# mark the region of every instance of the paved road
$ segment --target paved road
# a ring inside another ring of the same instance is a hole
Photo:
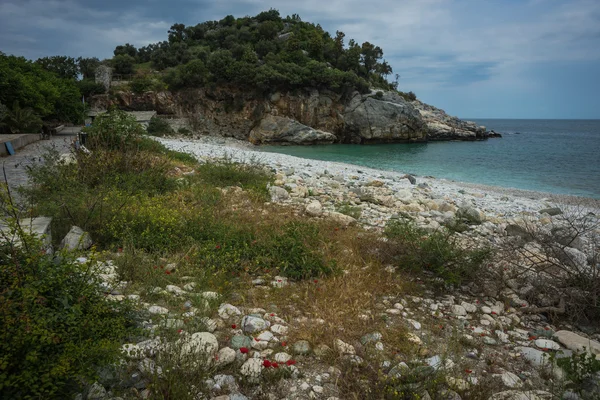
[[[3,168],[0,172],[0,181],[5,181],[4,175],[6,175],[6,179],[11,189],[15,189],[16,187],[28,184],[27,167],[43,161],[42,156],[49,147],[54,147],[61,153],[68,153],[70,150],[70,145],[79,128],[66,128],[61,134],[53,136],[50,140],[42,140],[28,145],[23,148],[17,150],[15,155],[6,157],[0,157],[0,168]]]

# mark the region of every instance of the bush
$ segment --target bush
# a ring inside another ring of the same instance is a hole
[[[225,160],[222,161],[202,164],[197,167],[198,178],[204,183],[213,186],[223,187],[230,186],[237,186],[261,196],[266,199],[268,195],[267,185],[272,179],[272,174],[268,173],[260,165],[246,164],[240,164]]]
[[[135,76],[129,84],[132,91],[137,94],[141,94],[152,89],[153,83],[151,79],[145,76]]]
[[[8,399],[31,398],[69,398],[72,393],[80,388],[83,380],[92,380],[98,368],[116,360],[120,352],[120,345],[127,335],[132,333],[130,309],[127,304],[107,303],[88,262],[80,265],[70,254],[61,254],[54,258],[39,250],[42,246],[39,240],[20,233],[21,246],[5,242],[0,247],[0,326],[0,397]],[[13,223],[14,232],[19,231]]]
[[[174,133],[173,130],[167,121],[154,115],[151,119],[147,128],[147,133],[154,136],[163,136],[166,134],[170,134]]]
[[[83,96],[87,98],[94,95],[102,94],[106,93],[106,88],[101,84],[96,82],[92,79],[84,79],[77,83],[80,91]]]
[[[477,276],[479,269],[485,261],[489,259],[491,254],[489,249],[465,249],[459,244],[456,236],[450,231],[440,230],[430,234],[418,227],[411,220],[399,220],[388,223],[385,230],[385,235],[390,241],[390,247],[391,255],[401,268],[416,271],[426,271],[441,279],[447,284],[460,284],[464,281],[471,280]]]
[[[112,65],[116,74],[128,75],[133,74],[134,70],[135,60],[132,56],[125,54],[121,54],[119,55],[115,55],[112,60]]]
[[[88,134],[88,146],[91,150],[100,148],[104,149],[125,151],[130,150],[136,145],[137,141],[144,132],[140,124],[136,121],[134,117],[120,110],[114,109],[98,116],[91,127],[87,127],[82,130]]]

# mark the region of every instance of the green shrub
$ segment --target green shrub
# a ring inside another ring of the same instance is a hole
[[[96,82],[92,79],[83,79],[85,80],[78,81],[77,84],[81,93],[86,99],[91,96],[106,93],[106,88],[101,84]]]
[[[180,127],[177,132],[179,134],[184,136],[188,136],[192,135],[192,131],[189,129],[185,127]]]
[[[223,160],[199,165],[196,169],[197,174],[197,178],[206,184],[220,187],[235,186],[239,186],[243,189],[250,191],[266,199],[268,195],[267,184],[273,180],[272,174],[266,172],[264,168],[258,165],[235,163],[227,160]]]
[[[418,227],[411,220],[400,220],[389,223],[386,227],[385,236],[390,240],[393,253],[393,257],[402,268],[417,271],[428,271],[448,284],[458,284],[476,277],[480,267],[490,256],[490,249],[465,249],[459,243],[454,233],[446,230],[439,230],[430,234]]]
[[[377,93],[376,91],[375,98],[382,100],[380,99],[383,99],[383,93],[382,91],[378,91]]]
[[[106,113],[99,115],[94,121],[93,126],[84,128],[83,131],[88,134],[87,141],[87,146],[90,150],[101,149],[126,151],[132,149],[136,146],[136,142],[144,132],[142,126],[136,121],[134,117],[120,110],[114,109]]]
[[[569,357],[555,359],[557,364],[566,374],[567,378],[571,383],[572,388],[579,391],[587,380],[595,379],[600,371],[600,361],[595,354],[591,354],[587,352],[581,352],[579,353],[574,353]]]
[[[153,83],[151,79],[145,76],[135,76],[131,81],[129,85],[132,91],[137,94],[141,94],[147,91],[151,90]]]
[[[151,119],[147,128],[147,133],[151,135],[161,137],[165,135],[174,133],[173,130],[167,121],[154,115]]]
[[[131,56],[127,54],[120,54],[114,56],[111,62],[113,67],[116,74],[127,75],[131,75],[134,71],[135,59]]]
[[[0,247],[0,327],[0,397],[8,399],[33,398],[69,398],[85,380],[92,380],[98,368],[116,361],[120,351],[120,344],[132,332],[130,308],[127,304],[107,302],[88,263],[80,264],[70,254],[62,254],[54,258],[40,251],[41,243],[34,238],[21,235],[21,247],[3,243]]]
[[[340,213],[350,216],[356,219],[359,219],[362,213],[362,209],[359,207],[351,205],[347,203],[343,203],[336,207],[336,210]]]

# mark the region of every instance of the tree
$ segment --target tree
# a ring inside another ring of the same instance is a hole
[[[78,57],[77,60],[79,71],[84,79],[95,79],[95,74],[96,68],[100,65],[100,61],[97,57],[90,58],[86,58]]]
[[[116,74],[128,75],[134,73],[134,68],[135,60],[132,56],[124,54],[115,56],[112,60],[112,64]]]
[[[15,101],[13,105],[12,110],[8,110],[3,118],[0,122],[3,125],[7,126],[11,133],[38,133],[42,126],[42,122],[39,116],[30,108],[21,108],[18,101]]]
[[[375,72],[377,66],[379,61],[383,56],[383,52],[381,48],[372,44],[368,42],[363,42],[361,50],[361,60],[363,64],[367,78],[372,72]]]
[[[125,55],[129,55],[129,56],[134,58],[136,57],[138,52],[135,46],[132,45],[128,43],[124,44],[126,45],[120,45],[115,48],[114,52],[114,56]]]
[[[186,38],[186,28],[184,24],[177,23],[173,25],[172,25],[168,32],[168,40],[170,43],[183,42]]]
[[[29,108],[42,118],[55,118],[71,122],[77,122],[81,119],[83,108],[77,84],[74,79],[61,79],[55,74],[44,69],[40,64],[29,61],[23,57],[7,56],[0,52],[0,104],[14,104],[18,102],[19,108],[25,109]]]
[[[53,56],[51,57],[46,57],[36,60],[36,63],[46,70],[51,72],[55,74],[59,77],[65,79],[76,79],[79,72],[79,69],[75,59],[71,57],[63,56]]]

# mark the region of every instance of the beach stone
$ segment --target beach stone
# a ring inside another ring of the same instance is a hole
[[[73,225],[70,230],[60,243],[60,248],[71,251],[74,250],[85,250],[90,248],[93,243],[91,238],[89,234],[79,227]]]
[[[243,347],[250,348],[252,345],[252,340],[250,337],[241,335],[235,335],[231,338],[230,343],[230,347],[236,350],[237,350]]]
[[[168,292],[175,295],[184,295],[187,293],[179,287],[174,285],[167,285],[165,289]]]
[[[274,324],[274,325],[270,327],[271,331],[279,335],[286,335],[288,331],[288,327],[284,326],[280,324]]]
[[[236,351],[233,349],[228,347],[224,347],[218,351],[217,358],[217,364],[220,365],[227,365],[235,361],[236,355]]]
[[[356,353],[355,347],[351,345],[346,343],[339,339],[334,340],[334,347],[338,352],[339,353],[343,355],[346,354],[351,355],[355,355]]]
[[[558,350],[562,347],[559,344],[551,340],[543,339],[537,339],[536,341],[535,339],[535,344],[538,348],[543,349]]]
[[[549,392],[538,390],[524,391],[512,390],[497,393],[491,396],[488,400],[549,400],[553,399],[553,395]]]
[[[295,343],[292,347],[292,349],[293,353],[301,355],[305,355],[309,354],[311,350],[311,346],[309,342],[305,340],[300,340]]]
[[[500,375],[502,381],[504,385],[510,388],[519,388],[523,386],[523,382],[518,376],[511,372],[507,371]]]
[[[356,219],[350,216],[337,212],[329,212],[328,216],[333,220],[338,223],[342,226],[348,226],[356,224]]]
[[[244,332],[251,333],[262,331],[268,329],[271,323],[259,317],[249,316],[245,316],[242,320],[242,329]]]
[[[107,392],[105,388],[100,384],[96,381],[90,388],[87,395],[87,399],[90,400],[104,400],[107,396]]]
[[[483,213],[480,210],[470,206],[461,206],[457,212],[457,217],[458,217],[471,224],[478,225],[484,221],[485,217]]]
[[[554,335],[559,342],[569,349],[576,352],[581,352],[586,351],[591,354],[600,355],[600,343],[594,340],[588,339],[573,332],[565,330],[562,330],[555,333]]]
[[[547,365],[550,361],[550,356],[549,354],[533,348],[527,347],[516,347],[515,350],[521,353],[525,359],[529,360],[534,365],[539,367]]]
[[[318,201],[312,201],[307,205],[305,210],[308,215],[310,216],[317,217],[322,215],[323,213],[323,209],[321,203]]]
[[[461,306],[464,308],[467,313],[473,313],[477,311],[477,307],[473,304],[466,302],[462,301],[464,302],[461,302]]]
[[[454,315],[461,316],[466,316],[467,314],[467,312],[465,308],[461,305],[453,305],[451,310]]]
[[[292,357],[292,356],[287,353],[283,352],[280,352],[276,354],[275,353],[274,360],[277,362],[281,364],[285,363],[293,358]]]
[[[271,196],[271,200],[274,202],[285,201],[283,200],[288,200],[290,197],[289,193],[285,189],[278,186],[272,186],[270,187],[269,188],[269,192]]]
[[[236,307],[230,304],[221,304],[218,310],[218,313],[221,318],[226,319],[227,319],[231,317],[238,316],[242,314],[240,310]]]
[[[169,312],[169,310],[167,308],[155,305],[151,305],[153,306],[148,307],[148,312],[152,314],[162,315],[170,313]]]
[[[539,211],[540,214],[547,214],[551,216],[554,216],[559,215],[563,213],[561,209],[559,208],[553,207],[555,208],[546,208]]]
[[[191,335],[191,337],[183,339],[180,353],[182,358],[185,359],[189,357],[200,357],[203,362],[211,363],[218,350],[218,342],[216,337],[212,334],[208,332],[198,332]]]
[[[263,367],[263,360],[255,358],[251,358],[244,362],[245,363],[241,366],[240,373],[251,380],[256,381],[259,377],[262,371]]]

